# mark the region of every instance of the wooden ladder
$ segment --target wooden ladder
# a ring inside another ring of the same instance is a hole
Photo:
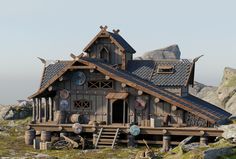
[[[117,140],[119,137],[119,128],[101,128],[99,132],[98,137],[95,144],[95,149],[98,148],[104,148],[108,147],[114,149],[115,145],[117,144]]]

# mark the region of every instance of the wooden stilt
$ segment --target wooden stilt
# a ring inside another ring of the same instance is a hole
[[[163,138],[163,151],[167,152],[168,151],[170,147],[171,137],[167,135],[164,135]]]
[[[208,145],[208,137],[206,136],[201,136],[200,139],[200,144],[201,146],[205,146]]]

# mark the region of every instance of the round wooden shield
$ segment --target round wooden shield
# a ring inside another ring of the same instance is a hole
[[[72,125],[72,128],[75,134],[80,134],[82,131],[82,126],[78,123],[76,123]]]
[[[60,97],[63,99],[67,99],[68,98],[70,93],[69,92],[68,90],[64,89],[60,91]]]
[[[136,136],[140,134],[140,128],[136,125],[132,125],[130,128],[130,134],[134,136]]]
[[[60,103],[60,110],[67,110],[67,109],[69,106],[69,102],[66,100],[61,100]]]
[[[144,109],[146,105],[146,101],[141,98],[142,97],[137,97],[137,99],[135,101],[135,105],[134,105],[136,110],[143,110]]]
[[[80,71],[79,71],[75,73],[74,76],[75,81],[76,85],[79,85],[80,86],[84,84],[86,80],[86,77],[84,73]]]

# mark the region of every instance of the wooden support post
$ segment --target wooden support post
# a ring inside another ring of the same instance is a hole
[[[169,151],[171,139],[172,138],[168,135],[164,135],[163,138],[163,151],[165,152]]]
[[[133,135],[129,134],[127,135],[128,141],[127,146],[130,147],[136,147],[135,137]]]
[[[36,119],[38,122],[39,118],[39,98],[36,98]]]
[[[33,116],[32,121],[35,122],[36,120],[36,99],[34,97],[33,101],[33,105],[32,116]]]
[[[42,122],[42,99],[40,97],[39,102],[39,122]]]
[[[113,104],[112,100],[109,99],[110,111],[111,111],[110,114],[110,124],[112,124],[113,120]]]
[[[53,99],[54,98],[50,97],[49,108],[49,121],[53,121]]]
[[[49,119],[49,98],[47,98],[49,97],[45,98],[46,105],[45,106],[45,121],[47,122]]]
[[[201,136],[200,139],[200,146],[204,146],[208,145],[208,137],[206,136]]]
[[[109,123],[110,114],[109,109],[110,111],[109,106],[109,101],[110,100],[106,99],[106,104],[107,110],[106,121],[106,125],[110,124]]]
[[[126,117],[125,110],[125,103],[126,105],[125,100],[123,100],[123,125],[125,125],[125,115]]]

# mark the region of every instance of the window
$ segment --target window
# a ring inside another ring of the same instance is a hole
[[[101,81],[101,88],[112,88],[113,82],[111,81]]]
[[[89,101],[85,99],[80,99],[82,100],[74,101],[74,107],[80,109],[90,109],[91,108],[91,104],[90,101]]]
[[[174,66],[166,65],[159,65],[157,71],[157,73],[174,73]]]
[[[100,58],[104,60],[105,62],[109,62],[109,51],[104,47],[103,47],[100,52]]]
[[[99,88],[100,86],[100,82],[96,81],[88,81],[88,88]]]
[[[107,81],[88,81],[88,88],[92,88],[103,89],[109,89],[113,88],[113,81],[109,80],[105,80]]]

